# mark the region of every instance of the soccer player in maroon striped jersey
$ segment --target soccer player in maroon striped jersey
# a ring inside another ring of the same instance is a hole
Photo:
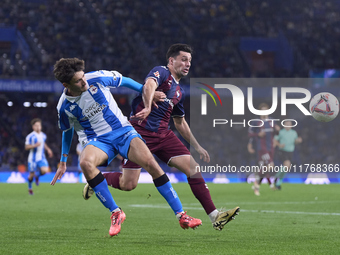
[[[185,115],[183,103],[184,101],[184,91],[179,82],[180,79],[188,75],[191,64],[191,56],[192,50],[190,46],[185,44],[173,44],[168,50],[166,57],[168,62],[167,66],[157,66],[152,69],[146,77],[143,92],[144,98],[141,94],[135,98],[132,103],[132,112],[130,118],[131,123],[138,133],[142,136],[151,152],[168,165],[176,168],[185,173],[192,191],[203,207],[216,230],[222,230],[224,226],[238,214],[239,207],[226,211],[218,211],[213,202],[208,188],[200,172],[196,172],[198,164],[191,155],[189,151],[169,127],[170,118],[172,117],[176,128],[183,138],[193,146],[205,162],[210,162],[210,157],[207,151],[203,148],[199,144],[192,133],[190,128],[184,117]],[[124,161],[122,173],[106,173],[104,175],[109,185],[115,188],[123,190],[133,190],[137,185],[141,169],[142,168],[138,165],[128,160]],[[151,108],[155,91],[163,92],[167,96],[158,102],[156,107]],[[84,198],[88,198],[91,191],[87,184],[83,192]]]

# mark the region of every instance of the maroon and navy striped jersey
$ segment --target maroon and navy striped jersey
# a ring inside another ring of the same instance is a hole
[[[249,137],[251,137],[255,138],[256,147],[253,148],[257,150],[258,151],[267,151],[269,152],[274,150],[274,146],[273,141],[275,129],[274,126],[274,122],[271,118],[266,120],[260,120],[255,125],[258,127],[250,127],[248,133]],[[264,137],[260,137],[259,138],[258,133],[262,132],[262,131],[266,132]]]
[[[169,122],[171,116],[178,116],[182,117],[185,115],[183,103],[184,101],[184,90],[171,74],[168,68],[164,66],[155,66],[149,73],[146,77],[145,81],[150,78],[154,79],[158,86],[156,91],[160,91],[166,94],[166,99],[162,102],[157,102],[158,108],[153,107],[149,115],[140,125],[150,131],[160,133],[169,129]],[[135,98],[132,103],[132,109],[131,116],[142,110],[144,108],[144,104],[142,98],[141,94]],[[139,125],[138,122],[137,120],[129,120],[134,125]]]

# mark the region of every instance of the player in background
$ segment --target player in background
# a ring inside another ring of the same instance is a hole
[[[166,200],[174,212],[182,228],[194,228],[202,224],[201,220],[190,217],[183,211],[181,203],[167,176],[160,167],[139,135],[119,109],[110,91],[110,87],[115,88],[123,86],[142,92],[143,86],[131,79],[123,76],[116,71],[99,71],[84,73],[85,65],[84,61],[76,58],[62,58],[54,65],[54,76],[62,83],[65,88],[59,100],[57,107],[60,127],[62,131],[62,141],[61,158],[59,167],[51,183],[52,186],[66,172],[66,163],[73,136],[74,129],[77,133],[79,142],[84,146],[80,159],[80,166],[89,185],[94,191],[97,197],[105,207],[111,211],[111,223],[109,234],[113,236],[118,234],[126,217],[124,213],[114,200],[108,188],[106,179],[97,167],[101,165],[107,165],[115,158],[118,153],[132,161],[144,167],[151,175],[157,189]],[[145,106],[150,108],[151,104]]]
[[[256,139],[252,136],[250,136],[248,141],[247,148],[249,160],[249,164],[254,165],[254,163],[255,163],[257,159],[256,152],[255,147],[256,149]],[[248,134],[250,134],[250,130],[248,130]]]
[[[298,136],[297,132],[291,128],[293,122],[289,121],[285,121],[285,127],[279,131],[279,134],[275,136],[275,140],[277,143],[278,151],[280,160],[283,162],[283,166],[285,169],[289,169],[291,165],[293,154],[295,149],[295,145],[300,143],[302,142],[302,138]],[[281,189],[281,187],[283,180],[284,177],[287,172],[283,171],[283,169],[282,168],[280,172],[276,174],[275,185],[276,189],[282,190]]]
[[[203,148],[199,144],[192,133],[190,128],[184,117],[185,115],[183,103],[184,101],[184,91],[179,82],[184,76],[188,75],[191,64],[191,56],[192,50],[190,46],[185,44],[173,44],[168,50],[166,56],[167,62],[167,66],[156,66],[150,71],[145,80],[143,94],[136,97],[132,103],[132,109],[130,121],[133,126],[146,142],[151,152],[170,166],[178,169],[182,172],[186,174],[190,188],[205,210],[211,221],[213,226],[217,230],[222,230],[224,226],[238,214],[239,207],[226,211],[218,211],[213,202],[208,188],[200,172],[196,173],[196,169],[199,169],[198,164],[191,155],[189,151],[169,127],[169,123],[172,116],[175,126],[184,139],[190,143],[196,150],[205,162],[210,162],[210,157],[207,151]],[[133,190],[137,185],[141,169],[141,165],[128,160],[124,162],[122,173],[108,173],[104,175],[109,185],[117,189],[124,190]],[[163,101],[157,103],[158,107],[151,109],[151,103],[156,90],[165,93],[166,97]],[[87,184],[84,188],[83,196],[86,200],[91,189]]]
[[[263,166],[269,168],[274,166],[274,136],[275,132],[279,131],[280,127],[274,123],[274,121],[270,119],[268,115],[260,115],[261,122],[260,120],[258,124],[254,124],[255,127],[251,127],[249,130],[249,137],[255,138],[256,144],[256,148],[257,154],[258,164],[260,168],[260,172],[255,174],[255,179],[253,187],[254,194],[258,196],[260,195],[260,185],[264,177],[266,177],[270,185],[270,173],[266,172],[263,172]],[[262,102],[259,106],[259,110],[268,110],[269,108],[268,104]]]
[[[35,178],[35,182],[38,187],[39,183],[39,177],[45,174],[49,170],[49,165],[45,155],[45,150],[47,151],[49,158],[53,157],[53,152],[46,143],[46,134],[42,132],[42,122],[40,118],[35,118],[31,120],[31,124],[33,131],[26,136],[25,143],[25,150],[29,150],[28,161],[28,168],[29,172],[28,181],[28,190],[30,195],[33,195],[32,184],[34,176]]]

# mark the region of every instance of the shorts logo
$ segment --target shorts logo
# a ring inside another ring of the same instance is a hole
[[[155,77],[160,78],[160,75],[158,71],[157,71],[153,73]]]

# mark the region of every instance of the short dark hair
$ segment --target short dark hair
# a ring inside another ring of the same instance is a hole
[[[60,81],[62,83],[70,83],[73,77],[76,72],[83,71],[85,68],[85,61],[77,58],[62,58],[55,63],[53,72],[56,79]]]
[[[31,120],[31,126],[33,126],[36,122],[40,122],[41,123],[42,122],[40,118],[35,118]]]
[[[188,52],[188,53],[192,54],[193,52],[193,51],[192,47],[186,44],[177,43],[170,46],[167,52],[166,57],[167,62],[168,62],[170,57],[174,57],[173,58],[177,57],[180,53],[180,51]]]

